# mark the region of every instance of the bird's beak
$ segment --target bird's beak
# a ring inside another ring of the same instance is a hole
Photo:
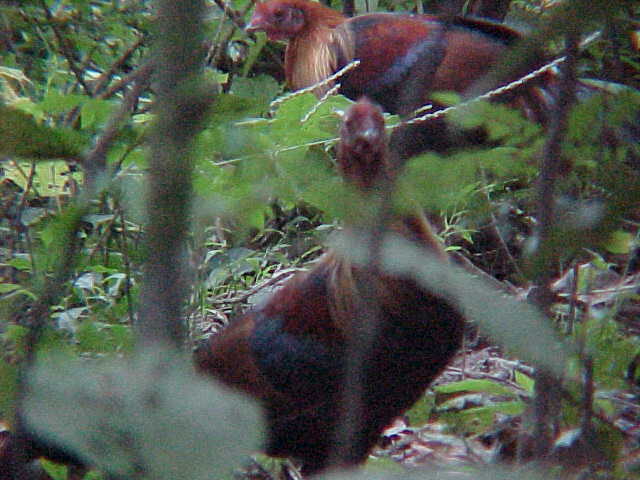
[[[380,125],[368,118],[366,118],[361,121],[360,127],[355,136],[356,139],[368,142],[372,139],[379,138],[384,135],[384,132],[380,130]]]

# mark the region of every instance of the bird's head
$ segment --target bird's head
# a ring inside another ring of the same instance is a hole
[[[255,31],[264,31],[270,40],[274,41],[281,40],[288,40],[297,36],[304,29],[306,21],[304,11],[299,7],[298,2],[294,2],[286,0],[272,0],[265,2],[257,3],[252,17],[249,23],[246,27],[246,31],[250,32]]]
[[[387,141],[384,118],[379,107],[367,99],[363,98],[349,108],[343,118],[340,133],[340,142],[338,150],[338,166],[345,179],[361,189],[366,190],[374,186],[384,175],[388,174]]]

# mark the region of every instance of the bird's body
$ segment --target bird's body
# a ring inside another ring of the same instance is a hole
[[[435,92],[451,91],[465,95],[504,58],[508,48],[520,39],[520,34],[504,25],[473,19],[397,13],[374,13],[348,18],[322,4],[308,0],[269,0],[258,4],[247,29],[265,31],[271,40],[284,40],[288,42],[285,54],[285,76],[290,89],[297,90],[316,85],[355,60],[360,62],[335,81],[340,83],[340,93],[354,100],[364,96],[378,103],[389,113],[408,114],[421,105],[431,104],[434,111],[443,106],[431,96]],[[451,131],[443,119],[429,121],[416,128],[414,144],[405,147],[404,158],[425,150],[443,151],[486,142],[486,136],[483,130]],[[501,95],[499,100],[517,107],[531,120],[546,124],[553,99],[549,87],[553,76],[545,74]],[[540,56],[523,68],[512,72],[502,80],[504,84],[521,77],[543,64]],[[313,90],[319,97],[332,88],[334,82],[324,82]]]
[[[352,465],[364,461],[385,426],[411,406],[451,359],[462,341],[463,318],[449,302],[423,289],[412,278],[391,275],[356,264],[336,252],[330,251],[309,271],[295,276],[261,305],[242,315],[198,352],[196,359],[200,370],[258,399],[264,407],[268,426],[267,453],[278,456],[290,456],[302,460],[307,472],[316,472],[328,467],[336,458],[339,465]],[[379,184],[392,176],[387,161],[386,139],[381,111],[367,101],[360,101],[347,112],[341,132],[338,165],[345,180],[365,195],[374,195]],[[354,443],[338,456],[332,450],[340,433],[350,340],[364,322],[376,322],[375,335],[359,376],[362,389],[359,410],[362,414],[353,433]],[[389,228],[446,261],[446,254],[422,214],[416,213],[395,217]],[[362,303],[374,298],[377,321],[363,314]]]
[[[382,105],[385,110],[396,114],[401,107],[397,101],[402,98],[401,91],[419,66],[428,68],[420,85],[427,99],[429,92],[438,91],[464,92],[496,66],[508,47],[514,44],[520,37],[517,32],[505,26],[479,20],[454,17],[446,18],[431,15],[375,13],[349,18],[319,3],[306,0],[270,0],[258,4],[248,29],[265,31],[270,39],[288,41],[285,57],[285,72],[288,85],[295,90],[314,85],[354,60],[359,60],[360,64],[340,78],[341,93],[355,100],[364,95]],[[328,84],[316,89],[317,94],[323,94],[332,85]]]

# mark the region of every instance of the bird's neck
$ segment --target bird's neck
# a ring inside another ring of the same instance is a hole
[[[344,178],[361,192],[366,194],[375,191],[382,183],[390,181],[392,177],[388,164],[386,162],[386,148],[373,153],[369,152],[359,152],[349,151],[350,158],[348,162],[339,162],[340,171]]]
[[[309,23],[301,33],[290,41],[287,47],[285,57],[285,71],[287,83],[292,90],[297,90],[311,86],[325,79],[333,73],[337,65],[336,54],[332,46],[334,28],[343,21],[343,17],[336,12],[337,16],[323,19],[317,19]],[[331,86],[327,85],[314,90],[315,95],[323,95]]]

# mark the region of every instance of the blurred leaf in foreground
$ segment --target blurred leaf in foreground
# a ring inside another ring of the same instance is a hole
[[[71,130],[51,127],[38,124],[34,118],[25,112],[0,105],[0,137],[2,141],[0,145],[0,155],[5,155],[39,159],[48,158],[56,158],[77,159],[84,148],[86,143],[81,135]]]
[[[476,322],[487,334],[521,358],[538,366],[542,366],[560,375],[571,351],[570,345],[563,344],[549,322],[536,307],[526,302],[521,302],[497,290],[481,279],[470,275],[459,267],[441,264],[429,255],[407,242],[392,238],[383,249],[383,266],[390,272],[408,274],[431,291],[451,299],[461,310],[469,320]]]
[[[396,473],[391,473],[385,474],[369,470],[366,468],[362,471],[353,473],[345,472],[325,476],[329,480],[441,480],[445,479],[450,480],[511,480],[516,477],[519,480],[549,480],[557,477],[551,476],[546,472],[537,471],[533,468],[521,468],[515,471],[506,468],[485,466],[481,469],[475,470],[467,466],[460,466],[457,470],[453,468],[431,469],[424,469],[405,472],[400,474]]]
[[[537,366],[542,366],[560,375],[572,350],[570,345],[563,344],[549,322],[536,307],[528,303],[520,301],[497,290],[482,279],[472,276],[457,266],[443,264],[430,254],[408,242],[392,235],[385,239],[380,252],[382,269],[392,274],[412,277],[431,292],[449,299],[464,314],[467,319],[478,324],[485,333],[523,359]],[[336,248],[353,261],[362,264],[366,263],[367,245],[360,239],[350,238],[344,235],[337,239]]]
[[[176,355],[161,350],[144,352],[129,359],[112,360],[98,363],[52,357],[39,360],[29,378],[25,409],[27,424],[42,437],[76,453],[90,464],[112,475],[128,478],[191,480],[219,477],[222,472],[237,464],[241,455],[258,447],[260,439],[259,411],[248,401],[196,376],[191,366]]]

